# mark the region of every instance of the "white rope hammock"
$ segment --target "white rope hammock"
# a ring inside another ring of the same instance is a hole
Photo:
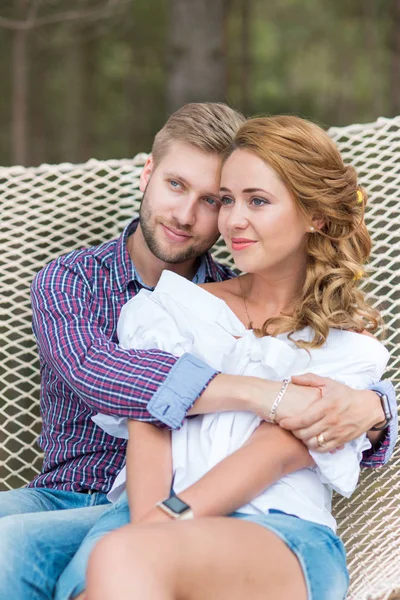
[[[141,194],[138,189],[138,177],[147,155],[141,154],[131,160],[89,161],[81,166],[67,163],[29,168],[18,167],[0,168],[1,229],[0,290],[0,489],[10,489],[24,485],[39,470],[42,458],[35,441],[40,429],[39,404],[39,364],[31,327],[29,288],[33,275],[51,259],[78,247],[94,245],[117,236],[138,209]],[[369,291],[383,313],[387,325],[386,344],[391,354],[391,361],[386,376],[400,389],[400,117],[392,119],[379,119],[375,123],[330,129],[330,133],[337,142],[346,162],[351,162],[358,170],[360,183],[367,189],[370,198],[367,219],[374,244]],[[350,501],[335,499],[335,514],[339,522],[339,531],[346,544],[352,580],[349,598],[353,600],[386,600],[393,589],[400,587],[400,448],[385,469],[364,471],[359,488]],[[213,253],[218,261],[229,263],[230,258],[222,245],[217,245]]]

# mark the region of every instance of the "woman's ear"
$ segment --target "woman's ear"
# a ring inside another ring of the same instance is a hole
[[[324,219],[322,217],[316,216],[312,218],[312,225],[316,230],[320,230],[324,227],[325,223]]]
[[[140,191],[144,193],[148,183],[151,175],[154,168],[154,163],[152,155],[150,155],[147,159],[145,164],[140,175],[139,185]]]

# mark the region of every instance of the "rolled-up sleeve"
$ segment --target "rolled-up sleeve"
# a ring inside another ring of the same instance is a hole
[[[184,354],[177,362],[170,371],[164,383],[158,389],[153,396],[148,405],[148,411],[158,420],[168,424],[170,428],[175,429],[180,427],[188,411],[210,382],[218,374],[219,373],[191,354]]]
[[[369,387],[370,389],[387,395],[393,417],[388,427],[384,432],[384,436],[377,447],[366,450],[363,454],[363,458],[361,464],[362,467],[377,468],[387,463],[392,455],[397,440],[398,432],[398,417],[396,395],[393,385],[388,380],[384,380]]]

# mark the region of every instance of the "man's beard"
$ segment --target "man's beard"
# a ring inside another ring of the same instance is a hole
[[[193,241],[190,246],[180,251],[175,251],[168,249],[164,249],[157,239],[156,234],[156,221],[149,205],[150,203],[145,190],[143,198],[139,217],[139,221],[143,237],[148,247],[154,256],[165,263],[174,264],[182,263],[199,257],[209,250],[216,240],[205,240],[201,243],[198,241]],[[179,223],[168,223],[161,220],[157,222],[172,227],[185,233],[190,233],[190,227],[183,228]]]

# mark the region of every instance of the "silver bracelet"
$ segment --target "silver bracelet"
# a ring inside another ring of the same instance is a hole
[[[271,408],[268,419],[266,419],[267,421],[271,423],[275,423],[276,421],[275,419],[278,406],[282,399],[287,389],[290,382],[290,379],[284,379],[283,382],[282,386]]]

